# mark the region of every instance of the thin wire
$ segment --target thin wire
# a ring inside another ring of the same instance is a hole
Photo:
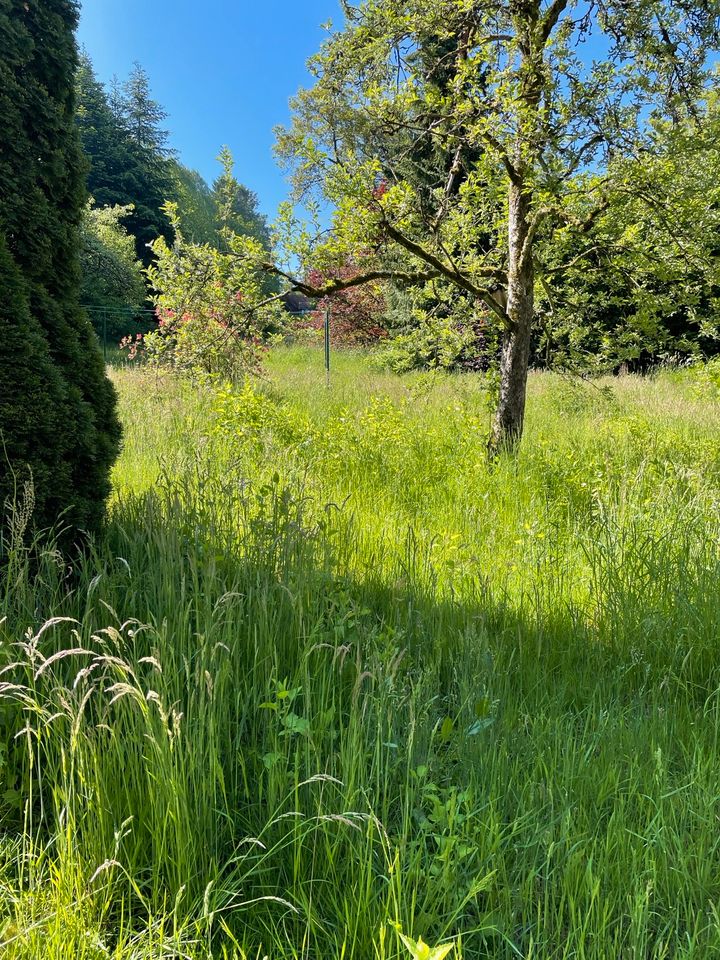
[[[143,313],[148,314],[155,314],[155,309],[148,308],[116,307],[108,307],[100,305],[96,305],[80,304],[81,308],[86,310],[95,312],[116,313],[131,317],[137,314]]]

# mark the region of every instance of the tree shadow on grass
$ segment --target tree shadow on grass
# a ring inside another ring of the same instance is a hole
[[[34,683],[47,716],[69,704],[67,716],[48,726],[43,739],[48,835],[73,811],[75,849],[88,864],[115,856],[134,880],[122,893],[140,912],[182,899],[189,911],[206,898],[249,943],[281,935],[314,945],[310,955],[339,956],[344,936],[353,938],[349,956],[371,956],[379,924],[392,918],[426,939],[464,934],[467,956],[509,957],[540,944],[549,957],[560,941],[581,937],[579,916],[593,913],[593,885],[577,866],[578,851],[604,877],[619,871],[617,888],[597,929],[597,958],[628,947],[627,897],[646,888],[646,875],[617,853],[620,840],[638,856],[662,798],[690,779],[693,750],[713,755],[711,730],[692,726],[717,677],[708,655],[714,608],[706,606],[693,635],[678,643],[674,624],[645,616],[646,650],[637,647],[637,623],[614,631],[571,605],[497,597],[480,578],[459,597],[442,597],[406,563],[358,578],[338,569],[338,536],[348,532],[272,483],[255,490],[196,480],[124,499],[101,540],[79,569],[77,589],[53,615],[73,616],[80,625],[59,624],[42,639],[43,656],[79,645],[96,653],[97,670],[90,673],[86,654],[61,658]],[[659,889],[647,930],[673,916],[679,939],[708,894],[703,876],[664,863],[674,849],[654,855]],[[697,813],[668,812],[668,831],[679,845],[704,847],[698,824],[711,810],[698,794]],[[678,584],[678,611],[688,610],[701,583]],[[251,913],[227,906],[238,897],[257,902]],[[65,762],[74,729],[73,769]]]

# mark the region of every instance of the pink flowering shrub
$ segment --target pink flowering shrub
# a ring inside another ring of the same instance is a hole
[[[182,371],[220,376],[232,379],[258,367],[272,337],[281,330],[284,314],[278,303],[263,291],[263,276],[257,264],[266,258],[266,252],[254,238],[227,235],[228,251],[220,251],[208,245],[198,245],[185,240],[179,227],[173,206],[167,208],[174,222],[177,237],[171,247],[162,237],[152,246],[157,260],[148,272],[155,294],[157,329],[142,339],[142,354],[148,362]]]
[[[144,341],[144,334],[138,333],[134,335],[129,334],[122,338],[118,344],[121,350],[126,351],[128,360],[133,361],[142,356]]]

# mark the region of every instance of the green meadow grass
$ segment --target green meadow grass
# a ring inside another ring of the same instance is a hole
[[[709,380],[693,370],[581,384],[540,372],[531,376],[527,434],[519,456],[486,463],[489,400],[482,377],[433,374],[390,376],[361,354],[336,355],[328,390],[318,349],[280,348],[269,356],[265,379],[223,388],[198,385],[132,367],[115,370],[126,434],[105,534],[83,558],[61,557],[50,545],[14,550],[0,597],[3,834],[0,846],[0,956],[10,960],[270,958],[384,960],[410,955],[392,926],[433,946],[454,940],[456,957],[538,960],[703,960],[720,955],[720,404]]]

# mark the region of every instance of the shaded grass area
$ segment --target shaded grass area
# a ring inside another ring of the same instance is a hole
[[[482,451],[489,421],[483,381],[473,376],[418,375],[402,379],[373,370],[362,355],[340,355],[327,391],[319,352],[293,349],[271,355],[266,382],[223,388],[200,387],[135,369],[117,371],[126,435],[106,536],[73,568],[46,547],[37,563],[18,550],[3,588],[0,631],[10,668],[2,675],[5,808],[0,935],[4,955],[13,958],[182,957],[401,957],[404,950],[388,921],[432,944],[453,938],[465,958],[708,958],[720,952],[718,691],[720,438],[717,407],[693,372],[581,385],[534,374],[527,439],[519,456],[488,467]]]

